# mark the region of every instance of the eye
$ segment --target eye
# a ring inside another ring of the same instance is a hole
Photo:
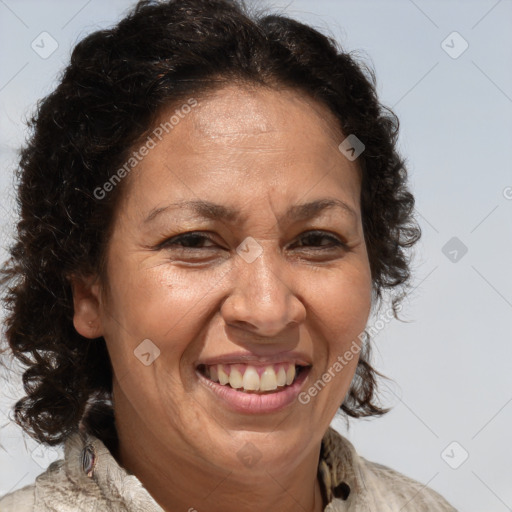
[[[212,237],[202,232],[187,232],[168,239],[158,245],[157,249],[179,249],[189,251],[219,248],[221,247],[214,241]],[[310,231],[301,235],[298,240],[293,246],[294,247],[317,250],[325,250],[339,248],[346,248],[346,244],[341,241],[338,237],[330,233],[322,231]]]
[[[342,242],[339,238],[332,234],[327,232],[321,231],[309,231],[311,232],[304,233],[299,239],[300,242],[299,247],[311,247],[315,249],[319,249],[323,250],[328,249],[332,249],[337,247],[341,247],[346,248],[346,244]]]
[[[190,249],[202,249],[204,248],[209,249],[216,245],[210,236],[200,232],[189,232],[167,239],[158,246],[159,249],[177,247],[175,248]],[[209,243],[213,245],[205,245]]]

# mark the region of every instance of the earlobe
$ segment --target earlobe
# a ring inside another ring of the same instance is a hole
[[[87,278],[75,276],[69,278],[72,290],[74,311],[73,318],[73,323],[76,330],[79,334],[87,338],[92,339],[103,336],[103,329],[100,311],[101,313],[100,286],[96,276]]]

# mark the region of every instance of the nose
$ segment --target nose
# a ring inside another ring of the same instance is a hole
[[[272,254],[266,249],[257,259],[249,263],[238,256],[237,265],[232,274],[232,283],[231,292],[222,304],[221,313],[227,325],[241,328],[262,337],[274,337],[283,331],[293,326],[300,325],[306,317],[305,307],[296,290],[297,283],[293,275],[293,269],[286,268],[286,263],[280,261],[279,256]]]

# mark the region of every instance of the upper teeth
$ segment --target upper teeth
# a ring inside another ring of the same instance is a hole
[[[280,363],[275,365],[261,366],[257,367],[252,365],[238,364],[226,365],[220,364],[207,366],[207,375],[209,375],[210,379],[223,385],[229,384],[232,388],[241,389],[248,391],[269,391],[277,389],[278,386],[290,385],[294,381],[296,374],[296,369],[294,364],[286,363]]]

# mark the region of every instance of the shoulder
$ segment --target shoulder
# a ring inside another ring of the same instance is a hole
[[[363,457],[359,457],[362,471],[365,476],[365,480],[371,484],[372,492],[376,500],[380,499],[392,506],[390,510],[400,510],[404,512],[457,512],[455,508],[451,505],[438,493],[424,484],[405,475],[387,466],[375,462],[369,461]]]
[[[36,510],[47,510],[41,505],[43,504],[42,497],[51,496],[56,500],[58,495],[65,493],[69,495],[73,493],[72,487],[64,469],[65,460],[58,460],[49,465],[45,471],[35,478],[35,482],[24,487],[7,494],[0,498],[0,512],[32,512]],[[71,508],[63,510],[73,510]]]
[[[36,477],[34,483],[12,492],[0,498],[0,512],[41,512],[45,511],[64,512],[74,512],[81,509],[82,505],[92,496],[99,494],[93,481],[81,473],[81,454],[80,449],[83,444],[83,436],[76,432],[65,441],[65,458],[55,461],[49,465],[47,469]]]
[[[31,512],[34,510],[35,496],[35,484],[33,483],[10,493],[0,497],[0,512]]]
[[[331,508],[325,509],[334,511],[341,510],[357,511],[364,510],[377,510],[384,512],[458,512],[443,497],[431,488],[384,465],[370,461],[358,454],[351,442],[331,427],[323,439],[321,464],[324,468],[324,481],[332,490],[331,494],[327,488],[328,501],[332,499]],[[344,489],[343,493],[336,492],[339,488]]]
[[[129,473],[122,467],[118,463],[102,440],[87,432],[77,431],[66,438],[64,450],[64,459],[53,462],[47,469],[36,478],[34,484],[15,491],[0,499],[0,512],[70,512],[98,510],[112,510],[156,512],[163,512],[161,508],[144,487],[135,475]]]

